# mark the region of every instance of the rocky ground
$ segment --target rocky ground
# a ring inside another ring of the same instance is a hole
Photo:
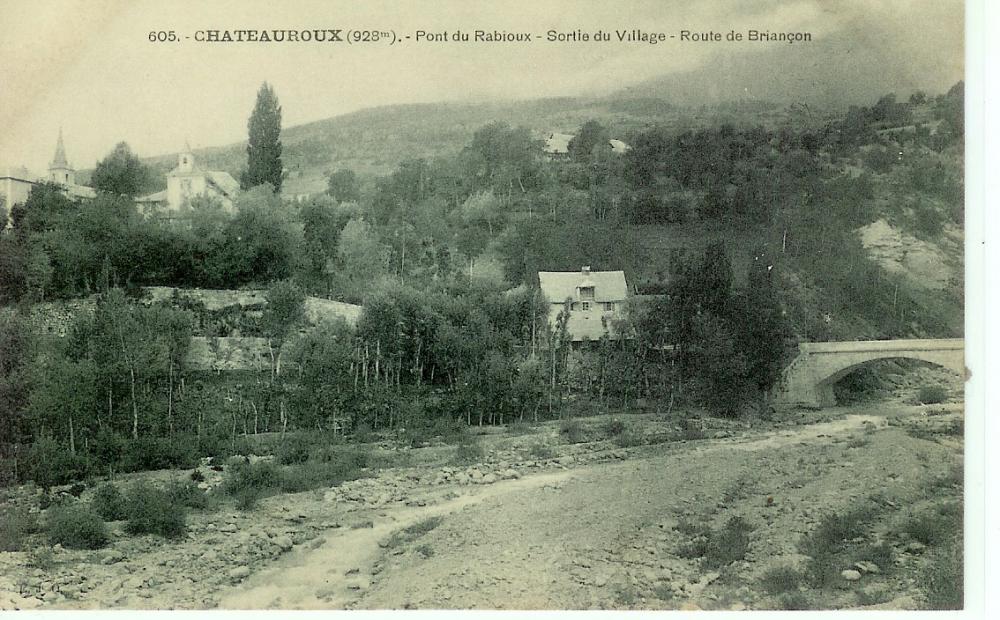
[[[171,608],[523,608],[762,609],[788,606],[787,599],[761,586],[763,577],[774,567],[802,568],[807,561],[799,544],[830,514],[877,501],[881,511],[864,535],[891,549],[885,566],[849,557],[838,560],[839,581],[818,589],[799,583],[791,589],[812,608],[917,608],[927,604],[921,576],[934,551],[906,536],[900,526],[917,506],[960,500],[960,490],[942,485],[962,465],[961,404],[916,405],[898,401],[848,409],[780,413],[780,422],[758,425],[710,420],[706,429],[665,440],[656,434],[664,423],[654,415],[626,417],[646,433],[641,445],[622,447],[604,437],[573,444],[560,437],[557,423],[541,425],[524,434],[497,433],[484,437],[485,457],[475,465],[448,465],[435,458],[409,458],[410,466],[388,468],[333,488],[268,498],[245,513],[226,506],[189,514],[187,535],[178,541],[124,535],[121,523],[113,523],[113,544],[99,551],[0,552],[0,609]],[[689,550],[705,532],[718,531],[738,515],[750,528],[744,557],[715,567]],[[444,453],[449,447],[412,450],[415,455]],[[583,425],[598,430],[607,420],[589,419]],[[212,486],[220,475],[207,470],[206,486]]]

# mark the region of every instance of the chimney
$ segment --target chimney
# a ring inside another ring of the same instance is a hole
[[[583,276],[588,276],[590,275],[590,271],[591,269],[589,265],[587,265],[581,267],[581,272]]]

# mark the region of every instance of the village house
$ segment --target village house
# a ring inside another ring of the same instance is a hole
[[[10,212],[15,204],[23,204],[27,199],[32,187],[45,183],[53,183],[60,186],[67,197],[76,199],[93,198],[96,194],[92,188],[75,183],[75,171],[67,159],[61,130],[60,130],[53,159],[49,166],[47,175],[40,175],[33,173],[23,166],[0,167],[0,213],[6,214],[7,220],[3,227],[10,226]]]
[[[550,302],[549,323],[554,326],[559,315],[566,308],[569,312],[567,330],[572,342],[598,341],[606,332],[612,340],[622,337],[613,329],[613,322],[622,316],[628,295],[628,288],[624,271],[591,271],[589,266],[583,266],[579,272],[538,272],[540,289]]]
[[[543,140],[542,150],[546,158],[550,160],[560,160],[569,158],[569,145],[574,136],[571,134],[555,133],[551,132],[544,135]],[[617,155],[624,155],[631,147],[624,142],[617,139],[608,139],[607,144],[608,150]]]
[[[190,148],[188,147],[178,157],[178,165],[167,174],[167,189],[148,195],[137,198],[136,202],[146,214],[176,214],[189,205],[192,199],[199,196],[211,197],[220,201],[224,209],[229,210],[233,209],[233,203],[240,190],[239,183],[227,172],[201,169],[196,163]]]

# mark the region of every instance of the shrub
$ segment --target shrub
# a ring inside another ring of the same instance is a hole
[[[208,495],[192,481],[188,480],[174,480],[167,486],[166,491],[174,505],[190,508],[202,510],[208,507]]]
[[[528,452],[531,457],[537,460],[544,460],[552,458],[554,456],[554,452],[551,446],[540,442],[536,442],[531,445]]]
[[[468,440],[464,441],[457,446],[455,451],[454,462],[458,464],[471,464],[479,462],[484,458],[485,452],[481,444],[473,438],[469,438]]]
[[[71,483],[85,478],[89,472],[89,464],[86,458],[79,454],[74,454],[51,438],[44,437],[37,440],[31,445],[25,460],[26,478],[32,480],[39,486],[44,488]]]
[[[116,521],[126,519],[126,502],[118,487],[111,483],[104,483],[95,489],[91,504],[94,511],[106,521]]]
[[[196,469],[191,472],[189,477],[191,481],[197,483],[205,481],[205,478],[201,471]]]
[[[964,601],[963,566],[963,554],[960,540],[954,540],[944,552],[934,555],[925,569],[922,581],[925,585],[925,595],[928,608],[937,610],[962,609]]]
[[[642,431],[630,425],[614,437],[613,441],[618,447],[625,448],[643,445],[646,443],[646,438]]]
[[[431,517],[395,532],[384,544],[385,548],[392,549],[414,541],[439,526],[442,521],[442,517]]]
[[[809,601],[805,594],[801,592],[791,592],[781,596],[780,601],[783,610],[805,610],[810,609]]]
[[[741,517],[737,516],[731,518],[722,529],[716,532],[711,536],[705,555],[705,566],[712,568],[718,568],[745,558],[749,545],[749,533],[754,528]]]
[[[620,435],[626,431],[627,427],[626,423],[619,419],[611,419],[606,422],[604,426],[604,432],[607,437],[611,438]]]
[[[348,480],[356,479],[362,477],[370,459],[367,451],[343,447],[343,448],[325,450],[320,454],[320,458],[297,466],[291,467],[282,472],[279,487],[281,491],[290,493],[304,491],[316,488],[333,486]]]
[[[236,500],[237,507],[242,510],[248,510],[253,508],[259,499],[278,490],[282,481],[281,473],[275,464],[263,461],[252,463],[244,461],[238,461],[227,468],[227,475],[221,486],[222,492]]]
[[[925,511],[910,517],[903,527],[903,531],[907,532],[913,539],[927,545],[937,545],[947,540],[961,530],[962,521],[961,506],[955,503],[940,504],[935,509]]]
[[[358,443],[368,443],[373,441],[373,431],[371,426],[366,422],[359,422],[354,428],[352,435],[353,435],[353,440]]]
[[[197,463],[197,456],[194,448],[195,444],[186,437],[141,437],[128,443],[123,455],[122,470],[130,472],[169,469],[181,469],[195,467]]]
[[[153,534],[167,538],[174,538],[184,534],[186,516],[183,506],[179,505],[170,494],[147,483],[137,483],[129,489],[126,498],[126,518],[125,531],[130,534]]]
[[[772,567],[763,574],[760,580],[761,587],[770,594],[779,594],[797,591],[802,578],[801,572],[789,566]]]
[[[925,385],[920,388],[917,395],[918,402],[922,404],[938,404],[944,402],[948,399],[948,390],[942,386],[936,385]]]
[[[845,512],[835,512],[824,516],[818,527],[810,536],[803,540],[801,547],[804,554],[814,558],[818,558],[835,554],[844,549],[848,541],[866,535],[868,527],[876,515],[876,510],[873,505],[867,504],[853,510]]]
[[[581,443],[586,440],[582,425],[576,420],[564,420],[560,425],[559,434],[569,443]]]
[[[38,524],[36,518],[26,509],[7,506],[0,508],[0,552],[13,551],[22,551],[26,546],[26,538],[38,531]]]
[[[100,516],[86,507],[77,504],[57,507],[53,508],[48,516],[46,527],[46,533],[51,545],[59,544],[66,548],[79,549],[97,549],[106,545],[110,539],[107,528]]]
[[[293,434],[287,436],[279,446],[275,453],[275,457],[278,463],[284,465],[289,465],[303,463],[308,460],[313,446],[310,440],[303,434]]]

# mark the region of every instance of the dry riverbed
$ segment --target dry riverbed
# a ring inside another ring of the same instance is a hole
[[[426,464],[385,469],[334,488],[270,497],[246,513],[227,507],[189,514],[187,534],[178,541],[125,535],[119,522],[112,524],[113,543],[98,551],[0,552],[0,608],[86,609],[91,608],[638,608],[643,609],[920,608],[936,601],[928,576],[949,548],[948,536],[922,542],[913,522],[961,507],[962,405],[916,406],[895,402],[849,409],[780,413],[781,422],[751,427],[739,422],[706,420],[707,427],[667,441],[657,434],[665,424],[655,416],[621,416],[646,435],[631,448],[596,438],[608,418],[582,420],[591,440],[568,444],[551,422],[521,434],[492,434],[482,439],[487,454],[477,465],[449,465],[429,459],[411,458]],[[838,540],[828,555],[806,554],[835,514],[863,515],[850,540]],[[8,501],[22,501],[34,491],[22,487]],[[410,451],[436,455],[452,448],[433,447]],[[164,479],[188,472],[158,472],[145,475]],[[205,470],[212,485],[221,474]]]

